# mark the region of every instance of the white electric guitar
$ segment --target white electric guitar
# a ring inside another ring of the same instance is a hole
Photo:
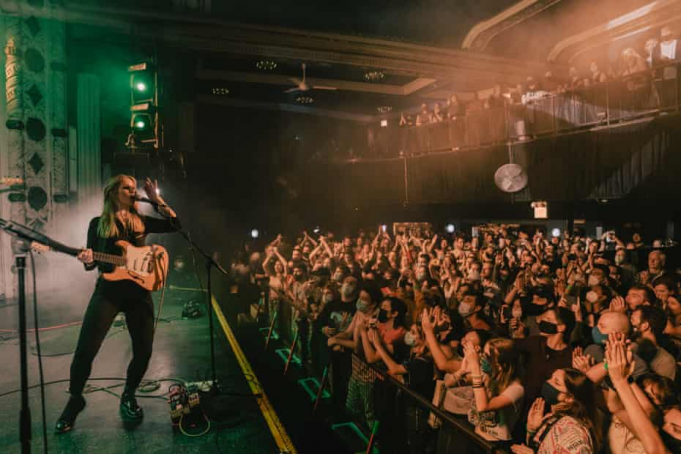
[[[155,291],[163,287],[167,277],[169,258],[166,249],[158,245],[135,247],[123,239],[115,243],[120,249],[121,255],[106,254],[99,252],[93,252],[94,262],[116,265],[112,272],[102,273],[102,277],[109,281],[131,280],[149,291]],[[76,257],[83,249],[74,248],[52,241],[49,246],[33,241],[30,248],[39,252],[51,251],[58,251]]]

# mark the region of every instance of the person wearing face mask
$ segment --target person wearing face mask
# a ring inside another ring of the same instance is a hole
[[[630,385],[640,405],[654,423],[665,444],[670,443],[672,448],[675,444],[673,437],[669,437],[667,430],[670,429],[673,436],[673,427],[670,427],[670,423],[674,418],[674,407],[679,403],[674,382],[665,377],[651,373],[643,376]],[[610,426],[608,434],[612,454],[638,452],[645,452],[641,442],[636,438],[635,429],[615,390],[610,390],[610,408],[613,415],[613,422]]]
[[[681,409],[678,405],[674,405],[665,411],[663,428],[660,433],[666,448],[673,454],[681,454]]]
[[[568,344],[569,332],[568,324],[573,325],[572,321],[562,318],[560,311],[551,308],[536,318],[540,334],[516,340],[516,345],[523,359],[525,374],[526,407],[521,414],[526,415],[531,403],[540,396],[543,383],[557,370],[571,367],[573,347]]]
[[[583,373],[571,368],[565,368],[554,371],[549,380],[544,382],[541,393],[542,397],[535,400],[528,413],[526,444],[512,446],[511,451],[516,454],[552,454],[558,452],[569,454],[588,453],[597,453],[602,445],[601,419],[594,403],[595,386]]]
[[[531,335],[538,335],[539,333],[537,318],[543,314],[547,310],[555,306],[555,294],[552,288],[547,286],[537,286],[532,292],[531,301],[526,306],[526,318],[525,323]]]
[[[474,291],[470,290],[464,294],[464,295],[458,306],[457,310],[460,316],[464,319],[464,323],[467,327],[478,330],[491,330],[491,326],[485,319],[482,314],[482,311],[484,307],[484,296]]]
[[[324,306],[316,321],[315,326],[317,332],[330,339],[337,335],[348,331],[356,310],[356,302],[359,296],[357,280],[351,276],[345,278],[337,298],[334,290],[330,286],[324,289],[322,300]],[[347,393],[347,385],[351,370],[351,352],[344,350],[340,344],[330,348],[325,354],[330,356],[330,371],[334,400],[339,404],[344,404]]]
[[[374,376],[366,363],[366,358],[361,337],[361,330],[366,329],[371,322],[377,315],[377,303],[382,300],[382,296],[378,288],[365,285],[360,292],[356,304],[356,311],[351,323],[346,330],[330,338],[327,343],[329,347],[340,346],[350,350],[355,353],[351,357],[351,374],[348,382],[347,395],[345,406],[346,410],[352,415],[359,416],[363,415],[366,423],[371,427],[374,421],[373,392]]]
[[[591,334],[593,343],[584,349],[583,355],[579,355],[584,359],[590,356],[592,359],[593,366],[582,368],[582,370],[589,378],[593,382],[597,384],[604,380],[607,375],[607,370],[604,365],[605,353],[605,345],[609,335],[615,333],[621,333],[626,337],[631,331],[631,326],[628,318],[625,313],[608,310],[603,312],[596,326],[592,327]],[[649,372],[649,368],[644,360],[634,353],[634,362],[635,368],[633,374],[634,379]],[[575,359],[573,356],[573,365],[576,365]]]
[[[656,374],[674,380],[676,375],[676,364],[675,357],[660,345],[660,341],[666,341],[667,339],[663,332],[666,326],[666,317],[664,313],[661,309],[650,306],[641,306],[631,314],[630,320],[634,335],[634,339],[639,347],[636,350],[637,355],[643,359]]]
[[[429,396],[433,394],[434,383],[433,376],[433,359],[428,350],[423,331],[419,324],[413,323],[404,336],[404,344],[408,351],[403,360],[387,349],[381,340],[381,337],[370,333],[369,339],[380,358],[387,368],[389,375],[401,382],[415,392],[423,396]],[[423,453],[426,448],[430,428],[427,423],[428,419],[428,413],[423,406],[410,399],[405,399],[405,406],[403,410],[405,425],[407,432],[406,436],[410,454]]]
[[[406,332],[404,327],[404,323],[406,312],[406,306],[404,302],[394,297],[389,297],[384,299],[381,303],[377,318],[377,322],[375,326],[367,326],[367,324],[360,324],[359,331],[362,341],[362,345],[365,356],[368,363],[372,364],[381,360],[381,357],[375,349],[372,342],[370,341],[370,337],[378,337],[380,342],[389,350],[392,355],[395,351],[395,344],[402,343]],[[375,334],[370,336],[370,331],[375,331]]]
[[[470,375],[474,397],[474,406],[469,413],[468,417],[470,422],[476,426],[476,433],[488,440],[499,441],[506,441],[511,440],[515,424],[519,420],[524,398],[524,388],[519,378],[519,356],[512,340],[503,338],[494,338],[486,343],[481,355],[475,347],[469,344],[464,344],[464,360]]]

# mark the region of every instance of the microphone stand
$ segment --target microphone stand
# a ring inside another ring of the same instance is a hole
[[[216,371],[214,332],[213,309],[212,303],[213,299],[211,280],[212,268],[216,268],[223,275],[228,276],[228,272],[210,255],[197,245],[191,238],[188,233],[183,230],[177,230],[186,240],[189,244],[191,248],[197,251],[205,258],[207,278],[207,308],[209,320],[210,344],[212,381],[211,394],[215,395],[220,393],[220,389]],[[172,219],[157,209],[159,204],[151,203],[155,208],[158,213],[172,223]],[[145,200],[143,202],[150,203]]]
[[[20,357],[21,408],[20,411],[20,434],[21,450],[22,454],[30,454],[32,434],[31,427],[31,414],[29,405],[27,353],[26,299],[25,287],[26,251],[29,248],[24,244],[21,254],[16,256],[16,262],[15,263],[18,274],[18,286]],[[26,241],[35,241],[44,237],[38,232],[36,232],[27,227],[0,218],[0,228],[10,235]]]

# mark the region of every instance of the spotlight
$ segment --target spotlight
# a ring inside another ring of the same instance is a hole
[[[387,127],[388,125],[388,120],[381,120],[381,124],[380,122],[381,127]]]
[[[147,86],[146,83],[142,82],[138,82],[136,85],[136,89],[139,91],[143,92],[147,90]]]
[[[551,232],[553,237],[560,237],[561,233],[561,230],[559,228],[555,228],[551,230],[553,231]]]
[[[448,224],[447,224],[445,228],[446,232],[451,234],[455,232],[455,228],[454,224],[450,224],[452,223]]]
[[[257,229],[253,229],[251,232],[251,236],[253,239],[257,239],[259,236],[259,231]]]

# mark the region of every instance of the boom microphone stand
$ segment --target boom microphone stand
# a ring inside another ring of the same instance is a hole
[[[210,343],[211,361],[211,370],[212,376],[211,393],[214,395],[220,392],[216,369],[214,335],[213,306],[212,305],[213,299],[211,281],[212,268],[216,268],[222,275],[228,276],[228,272],[210,255],[201,248],[193,241],[188,233],[183,230],[177,230],[186,240],[189,244],[191,248],[199,252],[205,258],[207,278],[207,309],[209,320]],[[172,222],[171,218],[157,210],[160,215]]]

